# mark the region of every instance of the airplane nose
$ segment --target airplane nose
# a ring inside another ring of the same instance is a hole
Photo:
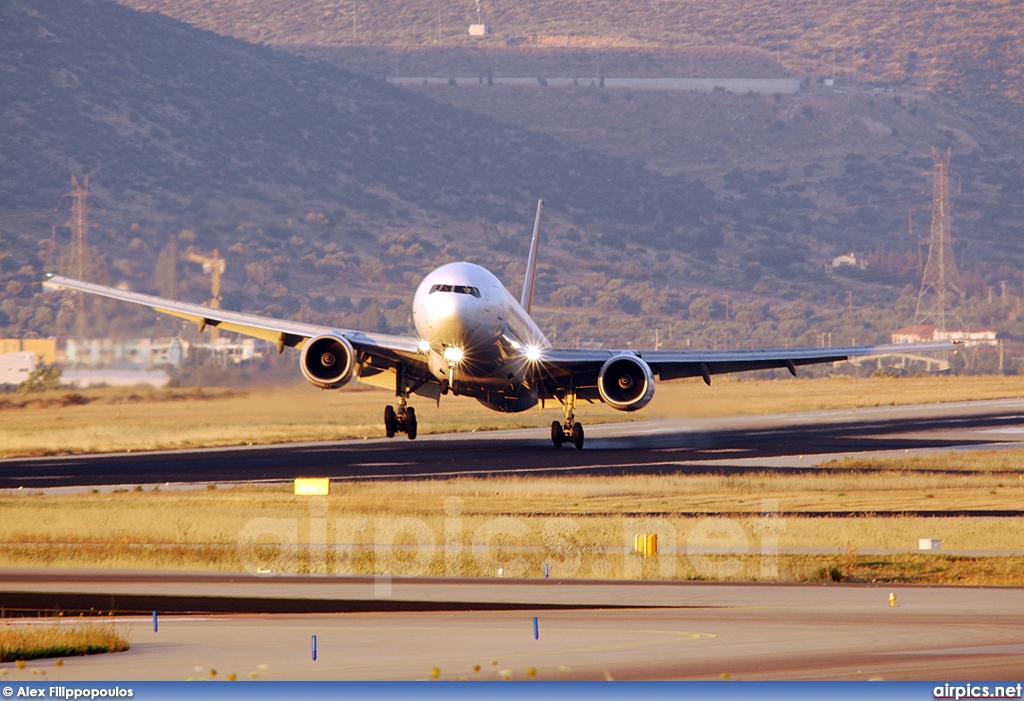
[[[477,305],[474,296],[449,293],[431,295],[427,303],[427,309],[430,319],[430,325],[444,342],[454,343],[465,339],[475,324],[474,315]]]

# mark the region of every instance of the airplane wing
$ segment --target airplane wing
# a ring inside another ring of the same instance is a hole
[[[209,326],[266,340],[277,344],[279,354],[286,346],[301,349],[312,338],[325,334],[339,335],[348,340],[354,349],[366,357],[366,365],[376,370],[394,369],[399,363],[423,372],[416,374],[429,375],[416,339],[400,336],[365,332],[283,320],[203,306],[76,280],[48,273],[43,283],[45,289],[66,289],[75,290],[148,307],[156,311],[197,323],[201,331]]]
[[[794,377],[798,366],[842,361],[857,357],[944,351],[952,351],[958,347],[955,341],[936,342],[813,348],[808,347],[779,349],[705,351],[658,350],[585,350],[546,348],[538,350],[539,381],[553,393],[564,390],[566,382],[571,379],[579,394],[584,398],[595,398],[598,373],[607,361],[617,357],[630,356],[644,361],[659,380],[666,380],[701,376],[708,385],[713,375],[785,367]]]

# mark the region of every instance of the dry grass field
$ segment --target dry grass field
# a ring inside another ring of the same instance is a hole
[[[1019,518],[981,518],[958,515],[964,509],[1018,509],[1024,498],[1024,453],[1016,451],[1005,470],[951,474],[929,467],[899,471],[853,470],[799,475],[659,476],[469,479],[404,482],[335,482],[330,497],[295,497],[286,486],[217,488],[185,492],[128,490],[110,494],[53,495],[13,493],[0,496],[0,511],[11,525],[0,541],[0,567],[97,567],[329,573],[456,575],[537,577],[548,564],[552,577],[814,581],[822,579],[948,583],[1020,584],[1024,579],[1024,557],[1008,554],[1024,550],[1024,525]],[[950,512],[944,517],[817,517],[820,511],[922,511]],[[660,556],[644,560],[630,552],[634,533],[658,533]],[[985,557],[914,553],[919,538],[941,538],[944,551],[988,551]]]
[[[399,482],[335,482],[328,498],[295,497],[287,486],[239,486],[180,491],[138,488],[110,493],[46,494],[20,491],[0,494],[0,567],[101,567],[245,571],[479,575],[540,576],[547,564],[555,577],[814,581],[833,580],[1000,584],[1024,583],[1024,545],[1024,524],[1018,519],[965,517],[964,510],[1018,510],[1024,501],[1024,451],[999,451],[889,460],[843,460],[815,473],[470,479]],[[5,455],[161,448],[377,436],[386,393],[360,389],[324,393],[305,386],[257,390],[93,390],[80,395],[9,395],[0,406],[0,444]],[[1006,397],[1024,395],[1024,381],[1014,377],[842,378],[807,380],[716,380],[711,388],[691,381],[662,384],[651,407],[635,416],[597,406],[581,408],[584,422],[667,417],[699,417]],[[542,426],[556,415],[554,410],[510,416],[491,413],[468,399],[445,397],[442,409],[417,401],[422,432]],[[658,533],[661,553],[645,560],[631,552],[633,534]],[[944,551],[987,551],[984,557],[913,553],[919,538],[941,538]],[[869,516],[820,517],[821,513],[858,512]],[[948,512],[948,516],[917,518],[917,511]],[[872,512],[907,513],[903,516],[870,516]]]
[[[22,622],[13,625],[9,620],[0,626],[0,662],[22,661],[43,658],[63,657],[123,651],[129,649],[129,642],[116,633],[112,625],[78,621],[73,623],[52,619],[42,623],[33,622],[27,625]]]
[[[357,387],[326,393],[305,384],[299,386],[245,390],[159,390],[110,388],[70,393],[0,396],[0,457],[148,450],[376,437],[383,436],[382,408],[394,399],[385,392]],[[959,377],[862,378],[838,377],[815,379],[745,380],[717,376],[709,388],[698,379],[659,384],[652,405],[638,413],[621,413],[600,405],[580,405],[577,417],[585,424],[672,417],[707,417],[1015,397],[1024,395],[1024,377],[965,376]],[[430,400],[414,399],[421,434],[545,426],[562,413],[558,406],[511,415],[492,412],[468,398],[447,396],[438,408]]]

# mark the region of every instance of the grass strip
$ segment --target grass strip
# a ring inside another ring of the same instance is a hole
[[[112,624],[80,623],[69,625],[57,621],[44,624],[6,623],[0,627],[0,662],[22,661],[35,659],[78,656],[125,651],[130,647],[128,641],[116,632]]]
[[[1024,472],[1024,449],[1005,449],[1007,450],[953,451],[941,454],[920,455],[900,457],[849,457],[826,462],[818,467],[842,470],[852,470],[890,472],[896,473],[938,471],[970,473],[997,473],[1018,474]]]

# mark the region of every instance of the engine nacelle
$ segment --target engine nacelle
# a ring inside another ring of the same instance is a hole
[[[338,388],[348,383],[355,373],[356,365],[356,354],[350,342],[346,338],[330,335],[323,335],[310,339],[304,346],[301,354],[300,365],[301,371],[305,378],[317,387],[324,389]]]
[[[632,355],[620,355],[610,359],[602,366],[598,378],[598,389],[602,400],[612,408],[622,411],[633,411],[641,409],[651,401],[655,388],[655,378],[649,365],[641,359]]]

